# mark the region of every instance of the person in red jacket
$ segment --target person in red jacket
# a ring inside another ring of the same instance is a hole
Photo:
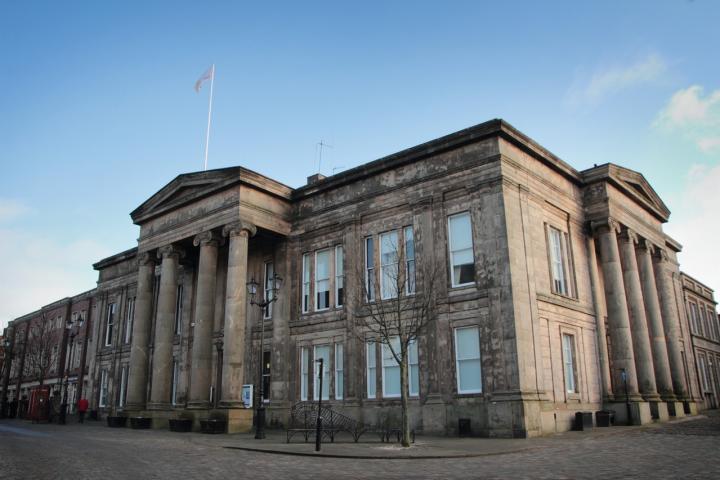
[[[87,399],[83,398],[82,398],[78,401],[78,405],[79,421],[80,423],[84,423],[84,417],[86,412],[87,412],[89,404]]]

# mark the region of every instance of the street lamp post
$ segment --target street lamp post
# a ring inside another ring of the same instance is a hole
[[[623,381],[624,387],[626,406],[627,421],[627,425],[632,425],[632,421],[631,406],[629,399],[627,380],[627,372],[625,368],[621,368],[621,376]]]
[[[78,332],[72,331],[73,323],[70,319],[67,324],[66,329],[68,330],[70,355],[69,361],[65,370],[64,381],[64,391],[58,420],[59,424],[65,424],[66,422],[67,405],[68,387],[69,377],[68,372],[72,367],[73,341]]]
[[[258,393],[259,401],[256,410],[256,432],[255,439],[265,439],[264,426],[265,422],[264,389],[263,372],[264,368],[264,318],[261,318],[260,352],[259,355],[259,386]],[[277,300],[280,287],[282,283],[282,278],[274,273],[270,281],[270,298],[265,298],[259,301],[256,300],[259,283],[253,278],[247,284],[247,289],[250,296],[250,303],[259,307],[261,311],[261,316],[264,316],[264,310]]]

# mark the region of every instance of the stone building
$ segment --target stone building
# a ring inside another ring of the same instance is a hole
[[[321,397],[335,408],[369,424],[399,410],[399,369],[386,347],[357,325],[363,301],[381,302],[394,293],[384,285],[387,271],[417,276],[414,288],[399,295],[422,294],[422,265],[441,264],[437,279],[438,310],[430,329],[412,346],[410,360],[411,425],[430,433],[456,433],[460,419],[469,419],[474,435],[525,437],[569,429],[576,411],[616,410],[619,422],[643,423],[696,412],[702,401],[688,326],[677,259],[681,246],[662,231],[670,212],[641,174],[610,163],[579,172],[502,120],[492,120],[329,177],[313,175],[305,186],[294,189],[240,166],[179,175],[130,214],[140,231],[137,247],[95,263],[99,278],[94,306],[91,403],[103,412],[149,415],[158,427],[181,413],[199,419],[215,414],[227,418],[230,433],[251,428],[252,411],[243,407],[243,385],[263,383],[270,424],[285,424],[291,405]],[[254,278],[267,299],[274,274],[284,278],[273,307],[263,310],[249,303],[245,285]],[[316,386],[316,359],[323,358],[326,368],[322,391]],[[402,245],[402,266],[390,246]],[[357,294],[365,284],[371,292],[368,300]]]
[[[683,290],[683,296],[686,313],[689,321],[689,330],[695,358],[698,379],[703,401],[703,408],[710,409],[718,408],[718,402],[720,398],[720,379],[719,375],[720,361],[720,328],[713,290],[682,271],[681,275]]]

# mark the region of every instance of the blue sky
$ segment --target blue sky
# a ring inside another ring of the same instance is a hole
[[[138,231],[127,214],[179,173],[202,169],[208,91],[193,92],[193,83],[210,64],[216,63],[215,101],[209,156],[210,169],[241,164],[294,187],[317,170],[317,141],[333,145],[323,154],[322,174],[348,168],[492,118],[502,117],[578,169],[611,161],[642,172],[674,212],[667,230],[687,247],[680,260],[689,273],[720,289],[719,255],[712,242],[720,236],[715,211],[720,202],[720,64],[718,60],[720,3],[711,0],[671,1],[542,2],[362,2],[348,6],[338,2],[269,2],[4,2],[0,8],[0,279],[0,325],[45,303],[94,287],[96,276],[90,263],[134,245]]]

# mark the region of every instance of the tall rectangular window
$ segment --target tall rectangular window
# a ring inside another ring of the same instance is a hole
[[[374,257],[374,245],[372,236],[365,239],[365,288],[368,301],[374,301],[375,297],[375,280]]]
[[[124,407],[126,400],[126,396],[128,373],[128,365],[123,365],[121,369],[121,378],[119,395],[118,400],[118,407]]]
[[[455,347],[457,386],[457,390],[459,394],[473,394],[482,392],[481,359],[480,349],[479,328],[476,326],[459,328],[455,328]]]
[[[398,289],[399,271],[398,266],[399,252],[398,235],[397,231],[393,231],[380,235],[380,249],[381,271],[381,299],[395,298],[398,294]]]
[[[330,345],[325,345],[321,346],[315,346],[314,353],[313,370],[314,374],[313,378],[314,392],[313,398],[318,401],[319,397],[319,389],[320,385],[319,370],[320,365],[318,360],[322,358],[323,360],[322,395],[322,400],[329,400],[329,395],[330,387],[329,383],[331,378],[330,349]]]
[[[574,336],[569,334],[562,334],[563,357],[564,373],[566,389],[566,393],[577,393],[575,363],[575,355]]]
[[[262,368],[263,384],[263,401],[267,403],[270,398],[271,376],[271,351],[263,351],[263,364]]]
[[[311,283],[310,279],[311,277],[310,266],[311,268],[310,259],[310,254],[303,254],[303,270],[302,277],[303,275],[302,296],[302,312],[305,313],[309,312],[310,306],[310,287]]]
[[[713,309],[708,309],[707,314],[708,312],[708,319],[711,326],[711,329],[713,333],[713,339],[717,340],[720,339],[720,333],[718,330],[718,317],[716,313]]]
[[[175,334],[177,335],[181,334],[182,328],[183,304],[183,297],[184,293],[183,284],[179,284],[177,287],[176,303],[175,318]]]
[[[178,363],[176,359],[173,359],[172,374],[171,397],[171,401],[172,405],[177,405],[177,398],[178,382],[179,376],[178,367]]]
[[[344,253],[343,246],[339,245],[335,247],[335,303],[336,307],[341,307],[344,303]]]
[[[376,381],[377,377],[376,362],[376,343],[371,341],[366,344],[366,362],[367,366],[366,370],[367,374],[367,398],[372,399],[376,398]]]
[[[273,289],[274,285],[274,267],[272,262],[265,262],[264,267],[264,297],[263,297],[265,301],[270,301],[273,299],[274,291]],[[271,302],[264,308],[263,313],[263,319],[270,319],[272,316],[272,309],[273,303]]]
[[[708,374],[705,357],[701,355],[698,357],[700,374],[702,383],[702,387],[704,391],[709,391],[709,381]]]
[[[124,343],[128,345],[131,341],[132,330],[134,318],[135,306],[135,297],[129,297],[127,301],[126,315]]]
[[[319,311],[327,309],[330,307],[330,250],[324,250],[316,252],[315,277],[315,285],[316,299],[315,310]]]
[[[301,350],[300,360],[301,364],[301,388],[300,395],[302,401],[308,401],[308,387],[309,377],[308,373],[309,355],[309,348],[305,347],[302,347]]]
[[[101,372],[100,384],[99,401],[99,407],[107,407],[108,387],[108,373],[107,369],[102,369]]]
[[[405,253],[406,271],[405,293],[409,295],[414,294],[416,290],[415,259],[414,236],[413,226],[409,226],[404,228]]]
[[[449,238],[451,283],[452,287],[464,286],[472,284],[475,280],[475,269],[472,238],[472,228],[470,216],[469,212],[465,212],[457,215],[450,216],[448,220],[449,228]]]
[[[339,400],[343,399],[344,385],[344,369],[343,348],[343,344],[339,343],[335,345],[335,398]]]
[[[401,388],[400,365],[397,361],[389,345],[383,343],[382,348],[382,367],[383,397],[387,398],[398,397],[401,395]],[[419,377],[417,347],[417,342],[413,341],[408,344],[408,366],[409,394],[414,397],[419,394]],[[401,347],[399,337],[394,337],[390,339],[392,344],[392,348],[399,356]]]
[[[105,346],[112,346],[113,330],[115,321],[116,305],[115,303],[110,303],[107,308],[106,327]]]
[[[569,293],[565,263],[566,265],[564,250],[563,233],[553,227],[549,227],[548,230],[551,270],[552,279],[553,283],[552,288],[553,292],[567,296]]]
[[[701,333],[699,326],[699,313],[697,305],[694,303],[690,303],[691,329],[693,333],[697,334]]]

